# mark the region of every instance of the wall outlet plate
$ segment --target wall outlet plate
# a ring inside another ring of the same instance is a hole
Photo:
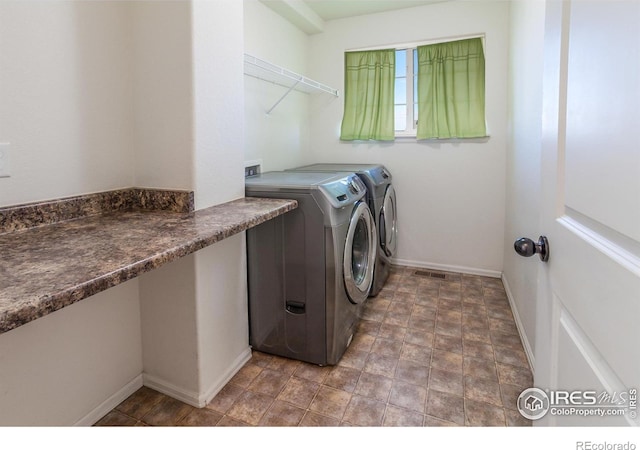
[[[10,170],[9,151],[10,143],[0,143],[0,178],[6,177],[10,177]]]
[[[248,161],[245,161],[244,165],[245,167],[245,178],[255,176],[261,173],[262,160],[252,160]]]
[[[255,165],[251,166],[245,167],[245,178],[258,175],[260,172],[260,165]]]

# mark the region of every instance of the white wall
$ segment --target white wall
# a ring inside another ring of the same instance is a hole
[[[541,233],[539,228],[541,143],[542,121],[542,73],[545,3],[535,0],[513,2],[511,8],[509,103],[509,130],[507,150],[507,186],[503,281],[508,291],[528,356],[532,362],[535,342],[537,282],[539,263],[520,256],[513,250],[513,242],[520,237],[527,237],[536,240]]]
[[[393,174],[398,200],[399,245],[397,259],[398,263],[499,276],[503,268],[507,102],[508,38],[509,2],[463,2],[440,3],[421,7],[325,22],[324,32],[310,36],[310,77],[344,91],[343,56],[345,50],[474,34],[486,33],[486,114],[490,138],[486,140],[466,141],[417,141],[413,139],[398,139],[393,143],[339,142],[339,133],[344,99],[331,100],[324,96],[312,102],[310,117],[310,138],[308,162],[356,162],[384,164]]]
[[[175,189],[193,189],[192,163],[193,157],[191,149],[193,144],[192,127],[194,116],[193,110],[191,32],[191,10],[189,1],[164,1],[160,2],[126,2],[131,8],[132,59],[129,69],[133,75],[133,95],[131,104],[134,114],[134,186],[141,187]]]
[[[11,178],[0,178],[0,206],[15,204],[133,186],[157,188],[193,189],[192,172],[193,119],[190,3],[182,1],[148,2],[20,2],[2,1],[0,9],[0,142],[10,142]]]
[[[0,5],[0,142],[10,142],[11,178],[0,178],[0,206],[132,186],[133,180],[133,145],[132,74],[129,69],[131,56],[131,35],[129,5],[125,2],[44,2],[2,1]]]
[[[244,117],[243,102],[244,98],[243,81],[243,4],[236,0],[217,0],[212,2],[194,1],[191,5],[191,23],[193,63],[192,87],[194,100],[193,111],[193,171],[196,209],[200,209],[231,200],[244,197]]]
[[[295,91],[291,92],[268,116],[266,112],[283,96],[287,88],[244,75],[245,91],[245,161],[263,160],[262,171],[281,170],[303,164],[309,153],[309,95]],[[307,62],[308,36],[258,0],[244,0],[244,52],[303,75],[308,75]]]
[[[91,425],[142,385],[142,350],[140,328],[140,310],[137,280],[132,280],[0,335],[0,426],[66,426],[76,424]]]

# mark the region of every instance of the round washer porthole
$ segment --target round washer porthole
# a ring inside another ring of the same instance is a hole
[[[369,208],[365,203],[359,202],[353,213],[349,225],[345,242],[345,247],[343,261],[343,270],[345,287],[349,298],[352,302],[357,304],[363,302],[368,297],[372,283],[376,252],[375,241],[376,229],[374,221]]]

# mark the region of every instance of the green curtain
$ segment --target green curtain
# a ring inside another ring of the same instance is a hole
[[[353,52],[345,52],[345,65],[344,114],[341,129],[341,140],[394,140],[394,96],[395,74],[395,49],[382,50]]]
[[[485,113],[485,63],[481,38],[469,39],[417,47],[418,57],[418,114],[417,139],[448,138],[469,138],[486,136]]]

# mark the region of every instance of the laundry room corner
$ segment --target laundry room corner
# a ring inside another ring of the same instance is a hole
[[[418,141],[414,138],[397,138],[392,142],[343,142],[338,138],[342,116],[342,100],[330,102],[319,96],[312,100],[310,116],[310,151],[314,162],[363,163],[379,163],[388,168],[393,175],[398,199],[398,256],[394,262],[398,264],[500,277],[503,267],[507,116],[507,100],[506,96],[509,24],[509,2],[445,2],[419,7],[325,22],[324,32],[311,35],[309,51],[313,56],[309,63],[310,76],[342,90],[344,82],[343,64],[344,52],[348,50],[397,44],[481,33],[485,34],[486,82],[486,115],[489,137],[484,139]]]

